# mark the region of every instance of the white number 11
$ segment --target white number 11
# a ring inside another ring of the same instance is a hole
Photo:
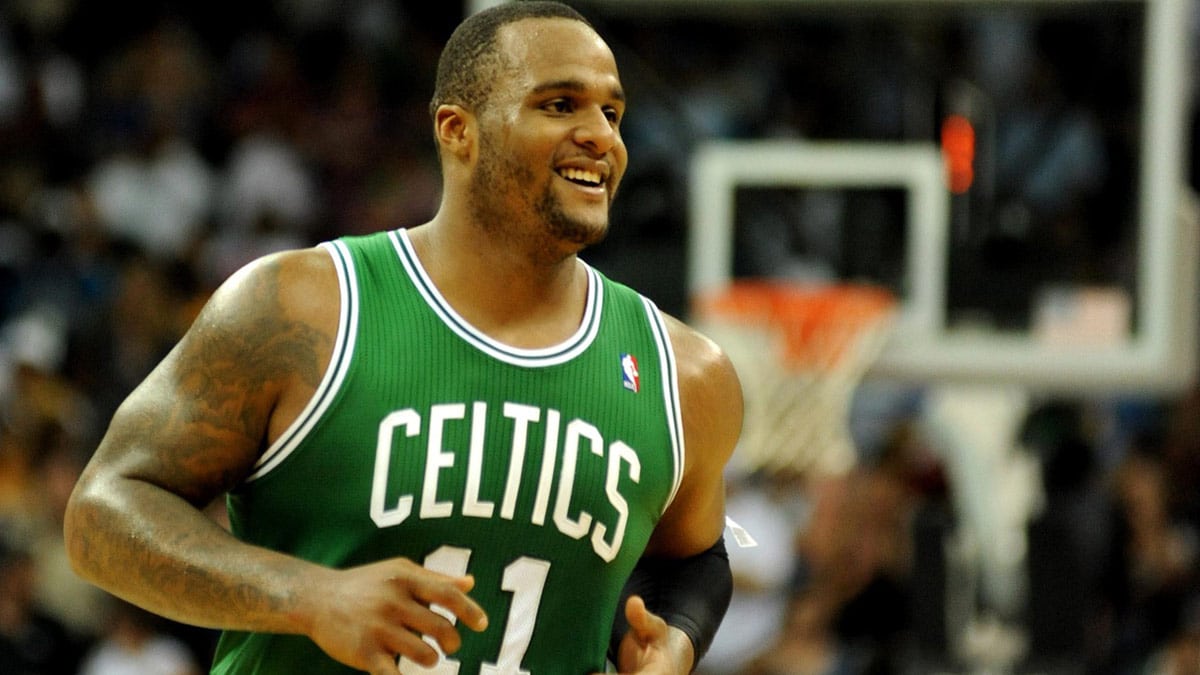
[[[531,675],[522,668],[521,662],[530,643],[544,586],[550,567],[549,561],[522,556],[505,567],[501,586],[502,590],[512,593],[508,622],[505,626],[499,655],[495,663],[481,663],[480,675]],[[426,556],[423,565],[429,570],[452,576],[466,575],[472,551],[466,548],[443,546]],[[426,641],[432,645],[442,658],[434,667],[424,668],[403,657],[399,661],[400,673],[418,675],[457,675],[460,663],[444,655],[433,640],[427,637]],[[431,609],[452,622],[456,623],[456,617],[442,607],[435,605]]]

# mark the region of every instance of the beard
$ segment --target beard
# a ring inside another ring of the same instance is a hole
[[[604,239],[608,230],[607,211],[601,219],[583,219],[568,213],[552,185],[553,179],[538,186],[532,170],[506,155],[485,138],[480,142],[480,160],[470,184],[470,209],[477,222],[490,233],[503,235],[513,239],[525,238],[542,241],[540,247],[546,250],[560,249],[564,243],[580,249],[599,243]],[[527,221],[541,222],[545,228],[532,230],[521,225]]]
[[[548,184],[535,204],[535,211],[545,223],[551,236],[563,241],[585,247],[597,244],[605,238],[608,228],[607,215],[602,223],[591,223],[572,216],[563,209],[561,201],[553,193]]]

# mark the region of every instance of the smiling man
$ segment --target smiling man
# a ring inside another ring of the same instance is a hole
[[[223,628],[213,673],[394,673],[587,674],[613,665],[627,673],[687,673],[703,654],[729,602],[730,578],[723,545],[724,495],[722,472],[741,431],[742,392],[728,359],[713,343],[577,258],[580,251],[603,238],[627,157],[619,129],[626,105],[613,53],[582,16],[558,2],[505,4],[469,17],[455,32],[443,51],[431,110],[443,173],[443,200],[429,223],[268,256],[247,266],[222,285],[176,348],[122,405],[71,499],[66,528],[70,553],[79,573],[132,602],[178,621]],[[200,509],[225,494],[233,533],[215,526]]]

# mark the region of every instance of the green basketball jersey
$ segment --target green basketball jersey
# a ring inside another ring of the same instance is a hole
[[[489,628],[481,634],[462,626],[463,647],[429,671],[402,660],[401,673],[577,675],[604,670],[608,638],[620,591],[678,486],[684,460],[674,359],[661,314],[650,301],[589,267],[587,308],[579,330],[564,343],[545,349],[517,349],[502,344],[473,328],[446,303],[421,266],[404,230],[326,242],[341,281],[341,315],[334,353],[323,380],[303,413],[261,458],[249,480],[227,498],[232,528],[241,539],[333,567],[349,567],[399,555],[444,573],[475,575],[473,595],[489,615]],[[225,632],[219,642],[212,673],[347,673],[305,637]]]

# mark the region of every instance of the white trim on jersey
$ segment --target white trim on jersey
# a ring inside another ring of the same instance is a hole
[[[358,298],[358,289],[353,260],[344,242],[324,242],[320,246],[330,254],[337,272],[340,294],[339,320],[335,342],[330,361],[319,385],[301,413],[255,463],[255,470],[246,481],[257,480],[272,470],[291,454],[306,437],[331,404],[345,377],[352,359],[357,333],[359,303]]]
[[[577,332],[562,343],[547,348],[531,349],[517,348],[493,339],[470,324],[449,304],[422,267],[406,230],[389,231],[389,237],[404,268],[426,302],[449,328],[467,342],[491,357],[511,365],[526,367],[547,367],[567,362],[580,354],[591,345],[599,331],[603,297],[603,286],[595,270],[584,263],[588,276],[588,294],[583,318]]]
[[[664,513],[674,499],[682,482],[685,458],[685,448],[675,353],[664,321],[658,307],[649,299],[642,295],[642,299],[653,335],[658,345],[664,404],[671,441],[675,465],[672,486],[663,508]]]

